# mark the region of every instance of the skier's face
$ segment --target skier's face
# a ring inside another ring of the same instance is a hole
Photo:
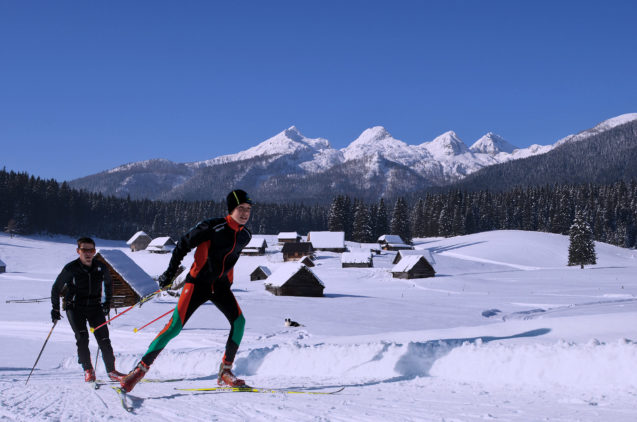
[[[94,257],[96,252],[95,245],[90,243],[81,243],[77,250],[81,263],[87,266],[91,266]]]
[[[243,203],[233,209],[232,213],[230,214],[233,219],[236,222],[241,225],[245,225],[249,219],[251,211],[251,204]]]

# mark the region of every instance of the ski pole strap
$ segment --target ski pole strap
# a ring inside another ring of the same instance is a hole
[[[133,332],[137,332],[149,325],[164,317],[165,316],[174,311],[174,309],[172,309],[158,317],[151,321],[139,328],[135,328]]]

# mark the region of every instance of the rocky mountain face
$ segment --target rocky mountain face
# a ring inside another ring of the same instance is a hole
[[[368,129],[344,149],[334,149],[325,138],[306,138],[293,126],[247,150],[198,162],[188,163],[175,163],[168,160],[151,160],[123,165],[110,170],[71,181],[71,187],[117,196],[130,198],[202,200],[223,198],[229,190],[239,187],[249,191],[254,200],[268,202],[294,202],[319,203],[330,201],[336,194],[346,194],[368,200],[401,195],[431,187],[443,186],[460,180],[482,169],[529,157],[545,155],[561,145],[584,140],[637,120],[637,113],[615,117],[585,131],[546,146],[535,145],[522,149],[517,148],[496,134],[489,132],[469,147],[451,130],[430,141],[417,145],[409,145],[393,137],[385,128],[379,126]]]

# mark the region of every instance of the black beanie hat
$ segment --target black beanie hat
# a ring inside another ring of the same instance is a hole
[[[251,200],[246,192],[242,190],[238,189],[230,192],[227,196],[227,201],[228,213],[232,213],[233,210],[239,205],[243,203],[252,204],[252,200]]]

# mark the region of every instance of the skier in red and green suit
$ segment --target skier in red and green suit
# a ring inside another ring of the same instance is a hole
[[[214,218],[200,222],[179,240],[173,252],[168,268],[159,278],[159,283],[162,288],[168,287],[174,278],[181,262],[187,253],[196,248],[194,262],[188,274],[177,305],[170,320],[154,339],[136,367],[121,381],[121,387],[129,393],[144,376],[154,361],[170,340],[177,336],[188,320],[198,307],[209,300],[223,313],[230,323],[230,331],[218,375],[218,384],[235,387],[245,386],[245,382],[232,373],[232,365],[244,332],[245,319],[231,288],[233,277],[233,268],[240,255],[241,250],[248,244],[251,238],[251,233],[245,226],[250,216],[252,203],[246,192],[238,189],[231,192],[227,195],[228,215],[224,218]]]

